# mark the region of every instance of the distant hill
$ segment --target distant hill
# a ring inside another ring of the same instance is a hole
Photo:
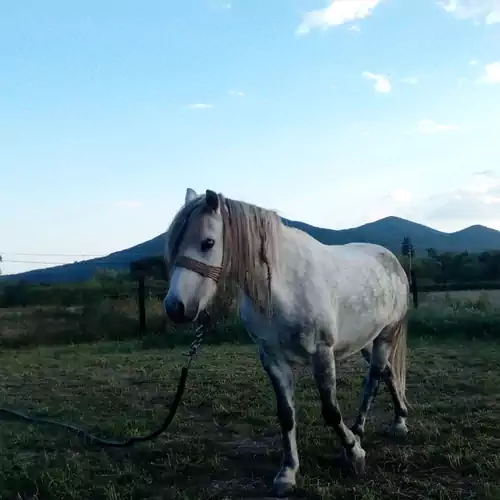
[[[400,253],[401,243],[404,237],[408,236],[412,239],[417,256],[426,255],[426,248],[433,248],[438,252],[460,252],[466,250],[472,253],[500,249],[500,232],[481,225],[475,225],[453,233],[447,233],[404,219],[390,216],[355,228],[339,230],[320,228],[298,221],[282,219],[286,225],[298,228],[325,244],[343,244],[351,242],[370,242],[382,245],[396,253]],[[90,278],[98,268],[118,270],[128,269],[130,262],[142,258],[162,255],[164,247],[163,234],[154,238],[124,250],[115,252],[105,257],[11,275],[0,276],[0,281],[21,279],[34,283],[40,282],[47,283],[83,281]]]

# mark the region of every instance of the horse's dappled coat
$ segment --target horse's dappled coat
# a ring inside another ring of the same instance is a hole
[[[286,493],[293,487],[299,466],[296,433],[292,362],[311,362],[326,424],[335,428],[349,462],[359,473],[364,469],[365,452],[361,446],[361,440],[368,411],[377,391],[379,380],[384,380],[393,399],[395,415],[393,427],[397,434],[406,434],[405,376],[406,372],[406,328],[405,321],[409,300],[409,287],[407,277],[397,258],[387,248],[367,243],[354,243],[343,245],[324,245],[301,230],[284,225],[275,212],[247,203],[226,198],[211,191],[199,196],[188,188],[184,205],[177,213],[166,234],[166,259],[171,271],[170,286],[164,302],[166,312],[176,320],[194,320],[216,295],[219,279],[208,276],[202,269],[209,268],[219,269],[222,276],[238,284],[240,317],[247,331],[259,348],[260,360],[268,375],[276,395],[277,410],[283,436],[283,462],[274,482],[277,493]],[[358,415],[351,430],[344,424],[336,398],[335,360],[349,356],[360,350],[370,366]],[[181,257],[197,263],[186,266],[176,265]]]

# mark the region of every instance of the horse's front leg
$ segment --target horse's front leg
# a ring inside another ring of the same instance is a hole
[[[353,467],[357,474],[363,474],[365,465],[365,452],[361,446],[360,440],[344,423],[339,407],[336,395],[336,369],[333,348],[325,344],[318,346],[317,350],[313,356],[313,369],[315,379],[322,405],[322,413],[326,424],[334,428],[339,437],[349,464]]]
[[[260,358],[263,366],[268,375],[275,393],[276,399],[277,415],[281,427],[283,444],[283,455],[281,467],[273,482],[275,492],[279,497],[287,494],[292,490],[296,483],[296,474],[299,468],[299,459],[296,438],[296,424],[294,402],[294,396],[293,375],[292,370],[289,364],[283,360],[279,360],[273,356],[261,352]]]

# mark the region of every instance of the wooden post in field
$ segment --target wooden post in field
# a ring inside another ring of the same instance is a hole
[[[412,269],[410,272],[411,284],[411,288],[413,299],[413,304],[415,309],[419,308],[418,307],[418,288],[414,270]]]
[[[410,287],[410,292],[412,293],[413,301],[414,308],[418,308],[418,291],[416,282],[415,277],[415,273],[412,264],[412,260],[415,254],[415,249],[412,242],[411,237],[405,236],[401,244],[401,252],[403,256],[408,258],[409,269],[408,270],[408,275]]]
[[[146,321],[145,298],[145,277],[144,273],[140,273],[138,277],[138,295],[139,317],[139,326],[141,333],[146,332]]]
[[[145,297],[145,279],[147,274],[145,265],[140,261],[135,261],[130,263],[130,271],[132,275],[136,278],[138,282],[137,295],[138,302],[139,324],[139,329],[141,333],[146,332],[146,320]]]
[[[134,261],[130,263],[130,272],[138,281],[138,298],[139,320],[139,325],[141,333],[145,332],[147,328],[146,321],[145,294],[145,280],[146,276],[153,276],[157,279],[167,280],[167,271],[163,257],[147,257]]]

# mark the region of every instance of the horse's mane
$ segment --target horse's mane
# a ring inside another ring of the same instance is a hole
[[[222,211],[224,227],[224,267],[221,274],[231,281],[235,282],[252,301],[257,310],[267,315],[271,313],[271,281],[273,273],[279,268],[279,246],[282,224],[279,216],[275,211],[266,209],[252,204],[227,198],[219,194],[220,203],[225,203],[227,210]],[[166,234],[166,258],[168,267],[172,266],[177,255],[178,246],[191,217],[201,216],[206,197],[202,196],[194,199],[181,208],[175,216]]]

